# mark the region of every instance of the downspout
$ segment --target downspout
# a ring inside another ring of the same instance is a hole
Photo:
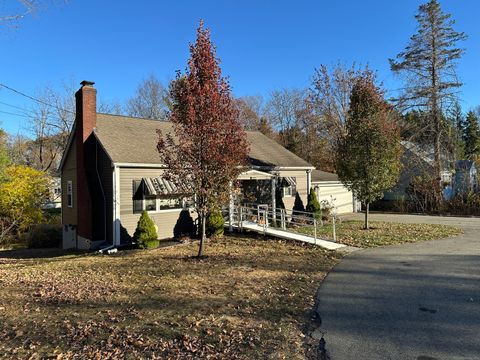
[[[96,146],[96,171],[100,187],[102,194],[104,206],[104,240],[105,242],[107,238],[106,233],[106,225],[107,227],[106,220],[106,198],[103,187],[100,175],[98,169],[98,141],[95,142]]]
[[[119,182],[119,177],[120,179],[119,173],[120,169],[117,164],[112,164],[113,166],[112,180],[113,186],[113,239],[112,243],[116,246],[120,245],[120,218],[119,220],[120,214],[119,203],[120,199]]]
[[[310,193],[311,187],[311,178],[312,170],[310,169],[306,171],[307,177],[307,198]]]

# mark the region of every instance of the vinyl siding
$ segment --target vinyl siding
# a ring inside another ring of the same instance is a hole
[[[127,232],[129,236],[133,236],[140,214],[133,214],[133,180],[140,180],[144,177],[161,177],[164,171],[162,169],[142,168],[126,168],[122,167],[120,170],[120,219],[121,227]],[[148,213],[158,227],[158,235],[160,239],[172,238],[174,235],[174,229],[180,216],[181,210],[168,210]],[[197,215],[192,211],[190,215],[195,221]],[[122,235],[125,232],[121,231]],[[122,241],[126,240],[122,238]]]
[[[308,200],[307,179],[307,175],[306,171],[297,171],[283,170],[278,173],[280,177],[296,177],[296,190],[300,198],[303,209],[305,209]],[[295,203],[296,196],[287,196],[282,198],[286,209],[289,210],[293,210]]]
[[[61,174],[62,212],[62,224],[77,225],[77,192],[76,169],[76,145],[75,141],[73,141],[69,150],[66,158],[64,164]],[[67,202],[67,182],[72,180],[73,198],[73,208],[68,207]]]

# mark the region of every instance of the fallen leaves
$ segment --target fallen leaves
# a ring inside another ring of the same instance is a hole
[[[336,224],[336,233],[338,242],[346,245],[365,248],[369,247],[384,246],[397,244],[419,242],[444,238],[461,234],[462,229],[452,226],[432,224],[407,224],[388,222],[382,222],[374,221],[370,222],[370,230],[363,230],[363,222],[359,221],[345,221]],[[332,239],[332,225],[327,225],[317,229],[317,236],[328,239]],[[295,231],[312,235],[314,231],[312,227],[295,228]]]
[[[0,266],[0,285],[5,291],[0,292],[0,358],[105,359],[199,359],[304,358],[307,339],[303,337],[316,290],[326,273],[339,259],[340,255],[310,246],[298,246],[287,242],[235,237],[227,237],[209,242],[208,257],[198,261],[191,257],[197,250],[195,244],[149,251],[126,251],[112,257],[90,256],[41,259],[34,262],[19,260]]]

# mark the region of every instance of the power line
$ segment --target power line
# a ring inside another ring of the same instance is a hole
[[[30,119],[31,117],[27,115],[14,113],[4,111],[0,110],[0,114],[1,113],[14,116],[22,117]]]
[[[23,114],[8,112],[9,111],[0,110],[0,113],[28,118],[29,119],[34,119],[38,118],[54,120],[58,120],[63,122],[67,120],[48,114],[41,114],[34,112],[36,111],[31,110],[18,106],[14,105],[1,101],[0,100],[0,104],[3,105],[19,110],[20,110],[24,113]]]
[[[41,104],[54,108],[58,110],[60,109],[67,112],[75,115],[75,112],[73,112],[67,109],[62,109],[57,106],[51,104],[47,102],[36,98],[26,94],[20,91],[10,87],[4,84],[0,83],[0,87],[2,87],[15,93],[22,96]]]
[[[27,114],[29,113],[34,114],[34,111],[14,105],[0,101],[0,104],[16,109],[23,111],[26,115]]]

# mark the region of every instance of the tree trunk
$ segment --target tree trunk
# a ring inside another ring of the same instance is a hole
[[[202,212],[201,215],[201,235],[199,247],[198,257],[202,257],[204,252],[205,241],[206,237],[206,217],[205,212]]]
[[[370,229],[369,228],[369,217],[368,219],[369,213],[369,203],[366,203],[365,215],[364,228],[366,230]]]
[[[437,68],[438,64],[437,57],[437,43],[436,34],[432,31],[431,48],[432,46],[431,69],[431,101],[432,111],[431,111],[434,128],[434,166],[433,166],[435,174],[434,174],[437,185],[434,190],[436,206],[439,206],[442,201],[441,184],[441,174],[443,169],[442,164],[441,150],[442,120],[439,109],[440,91],[438,87],[438,75]]]

